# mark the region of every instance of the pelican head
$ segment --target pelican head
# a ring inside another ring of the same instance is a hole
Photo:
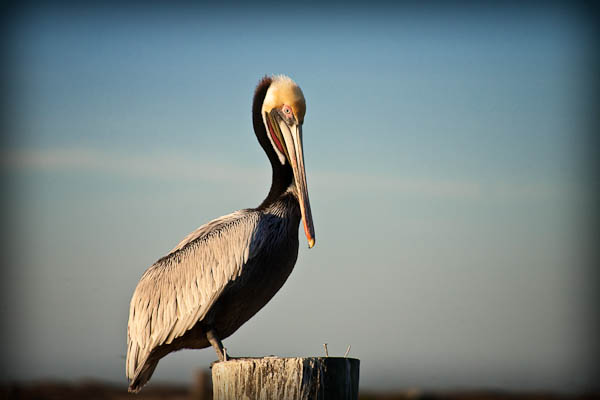
[[[271,81],[264,98],[261,109],[262,122],[264,126],[271,145],[281,165],[289,164],[293,172],[294,181],[296,188],[304,227],[304,231],[308,241],[309,248],[314,247],[315,237],[306,179],[303,154],[302,127],[306,110],[305,99],[301,89],[293,80],[286,76],[278,75],[267,79]]]

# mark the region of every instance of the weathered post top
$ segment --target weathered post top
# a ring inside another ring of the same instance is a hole
[[[359,374],[359,359],[340,357],[280,358],[276,357],[266,357],[264,358],[244,358],[215,363],[212,367],[212,372],[214,400],[227,400],[236,399],[253,400],[257,399],[266,400],[332,400],[343,399],[354,400],[358,399]]]

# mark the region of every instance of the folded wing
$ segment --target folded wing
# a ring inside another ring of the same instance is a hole
[[[244,266],[252,255],[257,253],[262,244],[257,232],[258,214],[250,210],[243,210],[220,218],[200,227],[189,235],[166,256],[160,259],[146,271],[139,282],[131,300],[128,327],[128,349],[126,365],[126,375],[132,381],[143,367],[152,350],[163,344],[169,344],[175,339],[182,336],[206,315],[227,285],[236,280],[240,275]]]

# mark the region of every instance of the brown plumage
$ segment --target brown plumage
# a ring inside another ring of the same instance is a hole
[[[150,379],[160,359],[171,352],[185,348],[200,349],[213,345],[221,361],[224,357],[221,340],[229,336],[264,306],[283,285],[295,265],[298,249],[298,226],[302,217],[310,246],[315,243],[308,199],[302,152],[301,126],[304,116],[304,98],[299,88],[288,77],[263,77],[255,92],[252,110],[254,129],[259,142],[267,154],[273,169],[273,180],[268,196],[257,209],[244,209],[214,220],[192,232],[168,254],[159,260],[144,273],[132,297],[128,327],[128,346],[126,373],[130,381],[129,390],[136,393]]]

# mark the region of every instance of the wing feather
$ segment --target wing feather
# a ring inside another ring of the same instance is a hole
[[[160,259],[145,272],[137,286],[131,301],[128,328],[127,376],[130,380],[140,371],[153,349],[164,344],[169,344],[194,326],[198,320],[202,320],[228,284],[240,276],[243,267],[251,256],[258,251],[257,246],[262,246],[262,241],[253,241],[258,223],[258,214],[250,210],[242,210],[207,223],[191,233],[166,256]]]

